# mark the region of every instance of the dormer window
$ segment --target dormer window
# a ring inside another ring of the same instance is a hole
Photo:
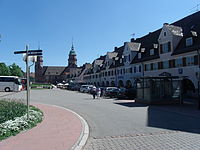
[[[150,49],[150,56],[154,55],[154,49]]]
[[[141,53],[138,53],[138,59],[141,59]]]
[[[171,42],[166,42],[168,43],[161,44],[160,47],[160,52],[161,54],[170,52],[171,50]]]
[[[187,38],[186,41],[186,46],[190,46],[193,45],[193,38],[191,37],[189,38]]]

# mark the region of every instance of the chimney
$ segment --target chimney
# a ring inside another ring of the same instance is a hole
[[[135,38],[133,38],[129,41],[132,42],[136,41],[135,40]]]
[[[114,51],[117,51],[118,48],[116,47],[114,47]]]
[[[169,25],[169,23],[164,23],[163,26]]]
[[[124,42],[124,47],[127,43],[129,42]]]

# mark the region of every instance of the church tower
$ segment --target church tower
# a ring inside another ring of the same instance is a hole
[[[73,44],[72,42],[72,46],[70,52],[69,51],[68,65],[69,68],[76,68],[77,66],[77,60],[76,55]]]
[[[44,80],[43,77],[42,72],[43,74],[43,60],[42,56],[37,56],[37,62],[35,64],[35,82],[42,82]]]

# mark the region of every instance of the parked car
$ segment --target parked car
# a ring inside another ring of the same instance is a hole
[[[137,90],[134,88],[124,89],[126,88],[120,88],[118,93],[117,96],[118,99],[132,99],[136,98],[137,94]]]
[[[108,95],[110,98],[116,98],[118,94],[119,90],[119,88],[112,88],[114,89],[110,89]]]
[[[95,86],[91,85],[82,85],[80,89],[80,92],[86,93],[90,93],[91,89]]]
[[[108,95],[110,95],[110,91],[111,92],[114,90],[119,89],[116,87],[106,87],[105,91],[105,95],[103,96],[107,97],[111,97]]]
[[[119,88],[119,90],[117,94],[117,98],[120,99],[127,99],[126,92],[127,89],[125,88]]]

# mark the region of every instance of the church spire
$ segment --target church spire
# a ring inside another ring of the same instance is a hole
[[[73,38],[72,39],[72,44],[71,49],[69,53],[68,63],[68,67],[72,68],[76,68],[77,66],[77,61],[76,54],[74,49]]]
[[[72,45],[71,50],[74,50],[73,40],[73,36],[72,38]]]

